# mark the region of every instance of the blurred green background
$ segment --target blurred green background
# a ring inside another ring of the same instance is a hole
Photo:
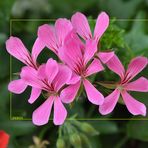
[[[12,74],[20,71],[22,64],[12,57],[12,73],[10,74],[10,58],[5,48],[5,41],[10,35],[10,18],[11,20],[11,35],[20,37],[28,49],[30,51],[35,39],[38,26],[47,23],[53,23],[55,22],[48,19],[55,19],[61,17],[70,18],[77,11],[83,12],[90,20],[91,27],[93,28],[95,21],[91,20],[96,18],[101,11],[106,11],[109,15],[111,19],[111,24],[101,40],[101,50],[110,49],[114,50],[126,67],[131,58],[140,55],[148,56],[148,0],[80,0],[82,1],[74,0],[16,0],[1,0],[0,3],[0,79],[0,129],[3,129],[11,135],[9,146],[11,148],[28,148],[29,146],[34,144],[33,136],[37,136],[41,141],[45,140],[49,141],[48,147],[52,148],[56,147],[56,143],[59,138],[59,128],[53,125],[52,120],[46,125],[41,127],[37,127],[32,124],[32,122],[26,119],[31,118],[32,111],[43,102],[42,96],[34,105],[29,105],[27,101],[30,93],[30,87],[21,95],[13,95],[10,103],[10,96],[7,87],[10,80],[10,76],[11,74],[12,79],[17,79],[17,75]],[[89,121],[78,121],[83,125],[84,122],[90,123],[99,134],[94,136],[84,132],[82,137],[82,129],[77,129],[77,134],[81,136],[74,141],[74,145],[64,134],[66,141],[64,148],[75,147],[77,148],[80,142],[82,148],[120,148],[124,147],[137,148],[148,148],[148,121],[144,120],[135,120],[128,112],[125,106],[121,104],[118,104],[113,113],[107,116],[111,119],[116,118],[122,118],[123,120],[111,120]],[[67,106],[69,113],[69,117],[74,114],[78,113],[78,118],[103,118],[98,112],[96,105],[91,107],[86,99],[85,93],[84,92],[79,100],[74,102],[71,107]],[[105,80],[110,81],[116,81],[119,79],[107,69],[105,71],[100,73],[96,76],[91,78],[92,81],[101,81]],[[39,57],[39,62],[45,62],[50,57],[57,58],[54,54],[47,49],[45,49]],[[133,93],[132,95],[137,99],[145,103],[148,107],[148,93]],[[97,86],[100,91],[106,96],[110,93],[110,91],[101,86]],[[138,76],[143,75],[148,78],[148,67]],[[43,148],[43,146],[37,144],[36,148]],[[67,120],[66,125],[74,124]],[[17,117],[25,121],[16,121]],[[130,120],[124,120],[126,117]],[[10,112],[10,106],[11,108],[11,115]]]

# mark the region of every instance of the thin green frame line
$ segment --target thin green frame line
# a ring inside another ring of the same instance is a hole
[[[74,119],[81,121],[99,121],[103,120],[102,121],[106,120],[117,121],[132,120],[136,121],[139,120],[143,120],[148,121],[148,118],[142,118],[144,117],[137,118],[139,117],[135,118],[131,117],[132,118],[108,118],[103,117],[99,118],[77,118],[73,119],[69,118],[65,119],[68,121],[76,120]],[[9,26],[10,24],[9,32],[10,30],[10,37],[12,34],[12,24],[13,22],[28,21],[40,21],[38,22],[43,21],[54,21],[57,19],[10,19]],[[20,116],[12,116],[12,93],[10,93],[10,120],[25,121],[30,121],[33,119],[29,118],[25,118]],[[147,22],[148,20],[148,19],[116,19],[116,21],[122,21],[120,22],[125,21],[123,22],[127,21],[131,21],[131,22],[135,21],[139,21],[139,22],[143,21]],[[10,82],[12,79],[12,58],[10,55]],[[90,21],[94,20],[96,19],[87,19]],[[51,121],[54,119],[48,119]],[[109,19],[112,20],[114,19]]]
[[[10,63],[9,67],[10,81],[12,80],[12,57],[10,55],[9,59],[10,61],[9,65]],[[11,91],[9,96],[10,98],[10,119],[11,121],[12,113],[12,94]],[[12,34],[12,21],[10,19],[10,27],[9,25],[10,29],[9,27],[10,31],[9,29],[10,33],[10,37]]]
[[[82,121],[148,121],[148,118],[78,118],[70,119],[72,118],[67,118],[66,121],[71,121],[75,120]],[[33,119],[29,118],[15,119],[14,120],[12,116],[11,120],[14,121],[30,121]],[[53,121],[53,119],[49,119],[49,121]]]
[[[26,19],[28,18],[24,19],[18,19],[20,18],[16,19],[11,19],[9,20],[13,22],[24,21],[56,21],[56,19]],[[146,21],[147,23],[148,19],[116,19],[116,21]],[[90,21],[97,20],[95,19],[87,19]],[[109,20],[113,20],[115,19],[111,19]]]

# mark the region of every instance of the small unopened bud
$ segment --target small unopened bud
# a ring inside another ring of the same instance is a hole
[[[92,147],[90,141],[86,135],[81,133],[80,136],[83,144],[87,145],[88,148],[91,148]]]
[[[75,134],[70,135],[70,142],[73,147],[77,148],[81,148],[81,139],[78,133],[73,133]]]
[[[100,132],[96,131],[96,129],[91,125],[85,122],[86,123],[82,123],[80,129],[87,134],[91,135],[92,136],[98,135],[99,133]]]
[[[56,147],[59,148],[65,148],[65,141],[61,138],[59,138],[56,143]]]

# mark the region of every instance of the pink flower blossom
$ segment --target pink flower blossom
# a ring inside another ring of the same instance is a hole
[[[89,39],[86,43],[86,45],[83,45],[78,38],[77,38],[75,33],[71,32],[71,35],[70,33],[68,37],[67,35],[66,41],[64,45],[59,51],[59,55],[63,62],[70,67],[70,68],[73,72],[73,74],[71,80],[67,83],[72,84],[65,89],[61,92],[61,97],[64,103],[69,103],[73,101],[77,94],[81,84],[82,82],[84,86],[87,94],[88,100],[92,103],[97,105],[101,105],[103,103],[104,99],[103,95],[91,84],[87,78],[89,76],[100,71],[104,70],[104,69],[100,61],[96,59],[93,59],[96,48],[97,48],[95,43],[91,41],[90,43]]]
[[[37,71],[34,69],[30,67],[25,67],[22,69],[21,76],[23,80],[25,80],[26,83],[31,86],[47,92],[49,97],[48,98],[45,102],[34,111],[32,116],[33,120],[33,123],[36,125],[43,125],[47,123],[49,119],[51,111],[53,105],[54,103],[54,115],[53,120],[55,125],[59,125],[63,124],[64,120],[66,119],[67,113],[66,109],[65,108],[62,103],[60,95],[61,91],[62,90],[63,90],[65,85],[69,80],[71,77],[72,72],[71,71],[68,67],[62,64],[58,64],[55,60],[51,59],[49,59],[46,64],[41,65]],[[29,72],[29,76],[28,74]]]
[[[38,32],[38,37],[44,42],[46,46],[56,54],[58,55],[58,51],[61,46],[63,46],[65,38],[73,29],[72,25],[70,21],[64,18],[59,18],[61,19],[57,19],[55,23],[55,26],[50,26],[52,25],[45,24],[39,27]]]
[[[40,53],[44,47],[44,45],[40,39],[38,37],[36,40],[33,46],[31,54],[30,53],[26,48],[20,39],[16,37],[11,36],[6,42],[6,48],[9,54],[11,55],[22,62],[29,67],[31,67],[37,70],[38,66],[37,62],[37,58]],[[23,79],[17,79],[19,80],[14,80],[10,82],[8,86],[8,90],[14,93],[19,94],[23,92],[24,92],[27,87],[27,84],[25,83]],[[31,104],[30,99],[31,101],[35,97],[34,94],[35,93],[37,94],[38,91],[38,96],[39,96],[41,92],[36,88],[32,88],[32,92],[29,101]]]
[[[77,12],[72,16],[71,21],[73,26],[77,33],[86,41],[91,40],[89,41],[93,41],[97,46],[100,39],[104,33],[107,29],[109,25],[109,16],[104,12],[100,13],[98,16],[95,27],[94,32],[94,34],[92,35],[90,27],[86,17],[82,13],[78,12]],[[113,57],[114,53],[115,52],[107,52],[95,51],[97,52],[96,55],[103,63],[106,63],[109,59]]]
[[[82,14],[83,13],[77,12],[72,16],[71,21],[78,34],[85,40],[93,39],[97,41],[99,41],[99,40],[108,27],[109,25],[109,16],[104,12],[100,13],[98,16],[95,27],[94,32],[94,33],[92,36],[91,30],[88,23],[87,18]]]
[[[99,110],[102,115],[105,115],[112,112],[115,107],[115,106],[117,103],[120,95],[120,93],[126,106],[129,112],[134,115],[141,115],[145,116],[146,114],[146,106],[142,103],[133,98],[128,92],[129,91],[148,92],[148,81],[146,78],[142,77],[132,82],[130,82],[132,79],[146,67],[148,63],[148,59],[144,57],[137,57],[132,60],[131,61],[126,71],[125,70],[123,66],[117,56],[115,56],[112,58],[107,63],[107,65],[109,69],[110,69],[120,76],[121,80],[120,81],[117,85],[115,90],[109,95],[106,97],[104,102],[103,105],[100,106]]]

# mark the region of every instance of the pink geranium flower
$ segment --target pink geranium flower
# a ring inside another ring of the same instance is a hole
[[[58,51],[61,46],[63,46],[65,38],[69,33],[70,32],[71,32],[73,28],[71,22],[68,20],[64,18],[59,18],[61,19],[57,19],[55,23],[55,26],[53,26],[46,24],[43,25],[38,28],[38,37],[44,42],[46,46],[56,54],[58,55]]]
[[[6,48],[9,54],[11,55],[22,62],[29,67],[31,67],[37,70],[38,66],[37,62],[37,58],[40,53],[44,47],[44,45],[40,39],[38,37],[36,40],[33,46],[31,54],[30,53],[26,48],[20,39],[16,37],[11,36],[6,42]],[[10,82],[8,86],[8,90],[14,93],[19,94],[23,92],[24,92],[27,87],[27,85],[24,81],[23,79],[17,79],[19,80],[14,80]],[[41,92],[36,88],[32,88],[32,92],[29,101],[31,104],[32,100],[32,99],[36,99],[33,97],[35,97],[39,96]],[[33,95],[36,94],[37,94],[37,96]]]
[[[94,32],[94,33],[92,36],[91,30],[89,26],[89,24],[86,17],[82,13],[78,12],[77,12],[72,16],[71,21],[73,26],[77,33],[86,41],[90,40],[91,41],[95,42],[98,46],[98,43],[100,39],[104,33],[107,29],[109,25],[109,16],[104,12],[100,13],[98,16],[95,27]],[[97,52],[96,55],[103,63],[106,63],[109,59],[113,57],[114,53],[115,52],[107,52],[95,51]]]
[[[71,77],[72,72],[71,71],[68,67],[62,64],[58,64],[55,60],[51,59],[49,59],[46,64],[41,65],[37,71],[34,69],[30,67],[24,67],[22,70],[21,76],[23,80],[25,80],[26,83],[31,86],[47,92],[49,97],[47,99],[44,103],[33,112],[33,117],[32,115],[33,121],[33,123],[36,125],[43,125],[47,123],[49,119],[51,111],[53,105],[54,103],[54,115],[53,120],[55,125],[59,125],[63,124],[64,120],[66,119],[67,113],[66,109],[65,108],[62,103],[60,95],[61,91],[66,83],[68,82]],[[29,72],[29,76],[28,74]]]
[[[89,40],[87,41],[85,46],[82,46],[81,42],[78,39],[75,33],[71,32],[72,33],[67,36],[64,46],[59,50],[59,55],[63,62],[70,67],[70,68],[73,72],[73,74],[71,79],[69,82],[70,86],[69,86],[61,92],[61,97],[63,101],[63,102],[68,103],[72,102],[76,96],[82,82],[85,88],[87,94],[88,100],[92,103],[97,105],[101,105],[103,103],[104,99],[103,95],[91,84],[87,78],[89,76],[100,71],[104,70],[104,69],[100,61],[96,59],[93,59],[96,48],[97,48],[95,43],[91,41],[91,43]]]
[[[123,66],[117,56],[114,56],[112,59],[107,62],[107,65],[109,69],[110,69],[120,76],[121,80],[120,81],[117,85],[115,90],[109,95],[106,97],[104,102],[103,105],[100,106],[99,110],[102,115],[105,115],[112,112],[115,107],[115,106],[117,103],[120,95],[120,93],[126,106],[129,112],[134,115],[141,115],[145,116],[146,114],[146,106],[142,103],[133,98],[128,92],[129,91],[135,91],[144,92],[148,92],[148,81],[146,78],[142,77],[132,82],[130,82],[132,79],[146,67],[148,63],[148,59],[144,57],[137,57],[132,60],[129,65],[126,72]]]

